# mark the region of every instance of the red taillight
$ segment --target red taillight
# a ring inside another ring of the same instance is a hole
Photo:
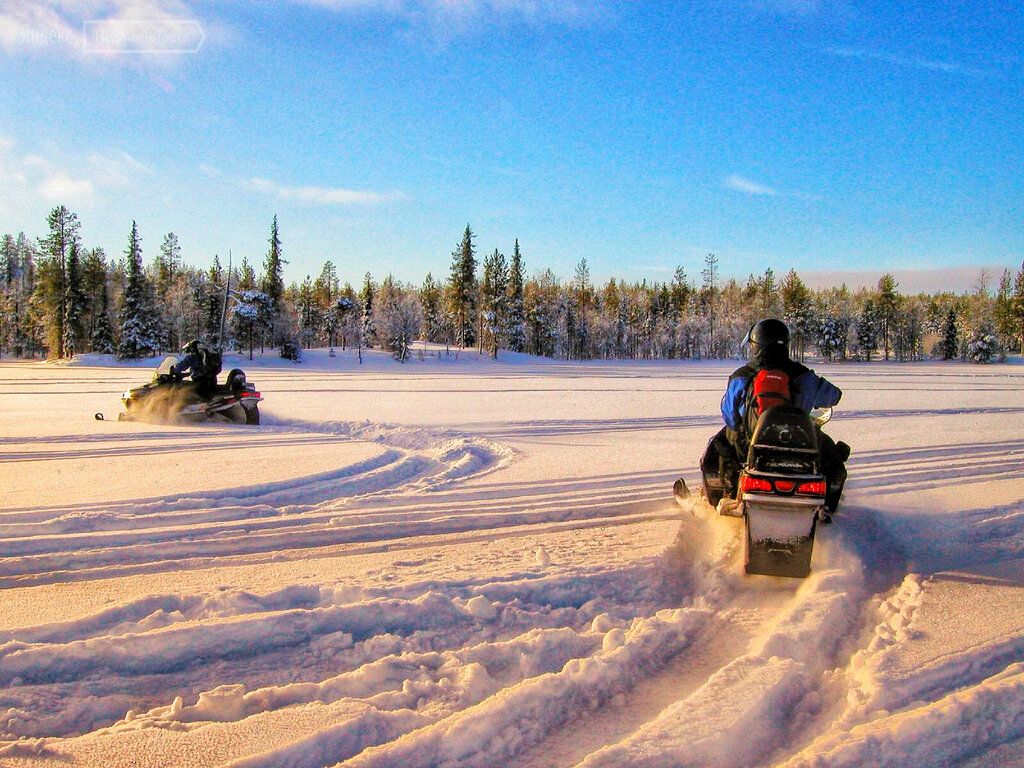
[[[253,398],[253,397],[257,398],[261,397],[260,392],[252,391],[243,391],[240,393],[240,397],[245,398]]]
[[[739,490],[744,493],[750,492],[759,493],[771,493],[773,489],[771,482],[760,478],[745,475],[741,477],[739,485]]]
[[[812,481],[801,483],[797,488],[796,493],[801,495],[824,496],[826,492],[826,483],[823,481]]]
[[[780,480],[775,480],[775,486],[776,490],[783,493],[788,493],[792,492],[796,484],[794,481]]]

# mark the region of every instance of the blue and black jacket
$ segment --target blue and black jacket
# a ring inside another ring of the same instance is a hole
[[[742,433],[744,428],[749,387],[757,373],[763,367],[781,370],[789,376],[792,401],[794,405],[808,412],[815,408],[825,408],[834,406],[839,403],[842,393],[837,387],[802,364],[787,358],[769,366],[744,365],[731,374],[726,391],[721,403],[721,412],[727,428],[734,433]]]

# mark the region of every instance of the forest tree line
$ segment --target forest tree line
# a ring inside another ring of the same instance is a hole
[[[33,241],[23,233],[3,235],[0,292],[0,355],[65,359],[80,353],[108,353],[127,360],[177,350],[188,338],[249,353],[271,347],[290,359],[300,360],[302,349],[316,347],[380,347],[405,362],[418,339],[498,356],[500,349],[566,359],[690,359],[735,357],[748,327],[769,315],[785,319],[793,334],[792,350],[797,358],[816,353],[827,361],[878,360],[915,361],[930,357],[991,362],[1024,348],[1024,271],[1004,271],[992,295],[987,274],[961,292],[901,295],[898,283],[887,273],[873,289],[809,288],[793,269],[780,278],[770,268],[743,281],[720,278],[718,257],[709,253],[696,276],[679,266],[666,282],[592,281],[585,258],[566,282],[547,268],[528,276],[518,240],[508,257],[498,249],[481,256],[469,225],[452,253],[448,276],[427,275],[421,285],[404,284],[389,275],[378,281],[368,272],[358,288],[340,281],[334,263],[327,261],[318,275],[285,285],[283,246],[275,216],[260,270],[245,257],[230,269],[215,255],[208,270],[185,264],[176,234],[166,233],[151,258],[145,260],[139,230],[133,221],[122,253],[113,256],[81,242],[79,217],[62,205],[48,214],[46,235]]]

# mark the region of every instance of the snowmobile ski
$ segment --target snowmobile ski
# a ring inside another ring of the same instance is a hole
[[[686,484],[684,479],[680,477],[676,479],[673,485],[673,493],[676,498],[680,500],[686,500],[690,498],[691,493]]]

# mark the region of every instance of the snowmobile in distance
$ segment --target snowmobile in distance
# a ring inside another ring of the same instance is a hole
[[[260,423],[258,405],[263,399],[255,385],[247,381],[244,371],[237,369],[230,370],[224,384],[215,384],[208,388],[200,386],[177,373],[174,367],[179,361],[178,357],[169,354],[157,369],[151,382],[128,390],[121,397],[126,410],[117,417],[119,421],[153,420],[158,421],[202,421],[220,416],[232,422],[255,425]],[[103,420],[103,415],[97,412],[96,419]]]
[[[813,412],[809,415],[798,407],[782,405],[767,409],[759,418],[751,438],[748,454],[739,474],[736,499],[730,498],[719,474],[717,454],[709,448],[701,462],[703,485],[699,492],[719,514],[737,517],[744,519],[745,569],[746,573],[803,578],[809,574],[816,528],[818,521],[827,522],[831,520],[826,503],[827,481],[822,469],[822,458],[816,428],[831,419],[831,408]],[[678,501],[689,499],[690,493],[681,477],[675,482],[674,493]]]

